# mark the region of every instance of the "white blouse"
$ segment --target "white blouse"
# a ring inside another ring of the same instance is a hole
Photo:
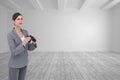
[[[21,36],[21,40],[24,41],[25,37],[24,34],[22,38]]]

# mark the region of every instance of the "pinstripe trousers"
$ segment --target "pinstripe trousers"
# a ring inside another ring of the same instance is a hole
[[[9,79],[7,80],[25,80],[26,70],[27,70],[27,66],[20,68],[9,68]]]

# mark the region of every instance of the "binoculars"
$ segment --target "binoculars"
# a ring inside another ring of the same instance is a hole
[[[36,42],[36,40],[31,34],[30,36],[32,41],[35,42]]]
[[[26,37],[31,37],[31,40],[29,41],[33,40],[31,41],[36,42],[36,39],[31,35],[30,35]]]
[[[29,41],[30,43],[32,39],[33,42],[36,42],[36,39],[31,35],[30,35],[26,37],[31,37],[31,40]],[[37,44],[35,44],[35,47],[37,47]]]

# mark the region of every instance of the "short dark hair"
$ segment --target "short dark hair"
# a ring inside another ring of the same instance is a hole
[[[21,15],[22,17],[22,14],[18,12],[14,13],[12,16],[12,20],[14,20],[15,21],[17,17]]]

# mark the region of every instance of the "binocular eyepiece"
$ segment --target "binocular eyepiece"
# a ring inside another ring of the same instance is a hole
[[[35,42],[36,42],[36,40],[31,34],[30,36],[32,41]]]
[[[29,41],[33,40],[31,41],[36,42],[36,39],[31,35],[30,35],[26,37],[31,37],[31,40]]]

